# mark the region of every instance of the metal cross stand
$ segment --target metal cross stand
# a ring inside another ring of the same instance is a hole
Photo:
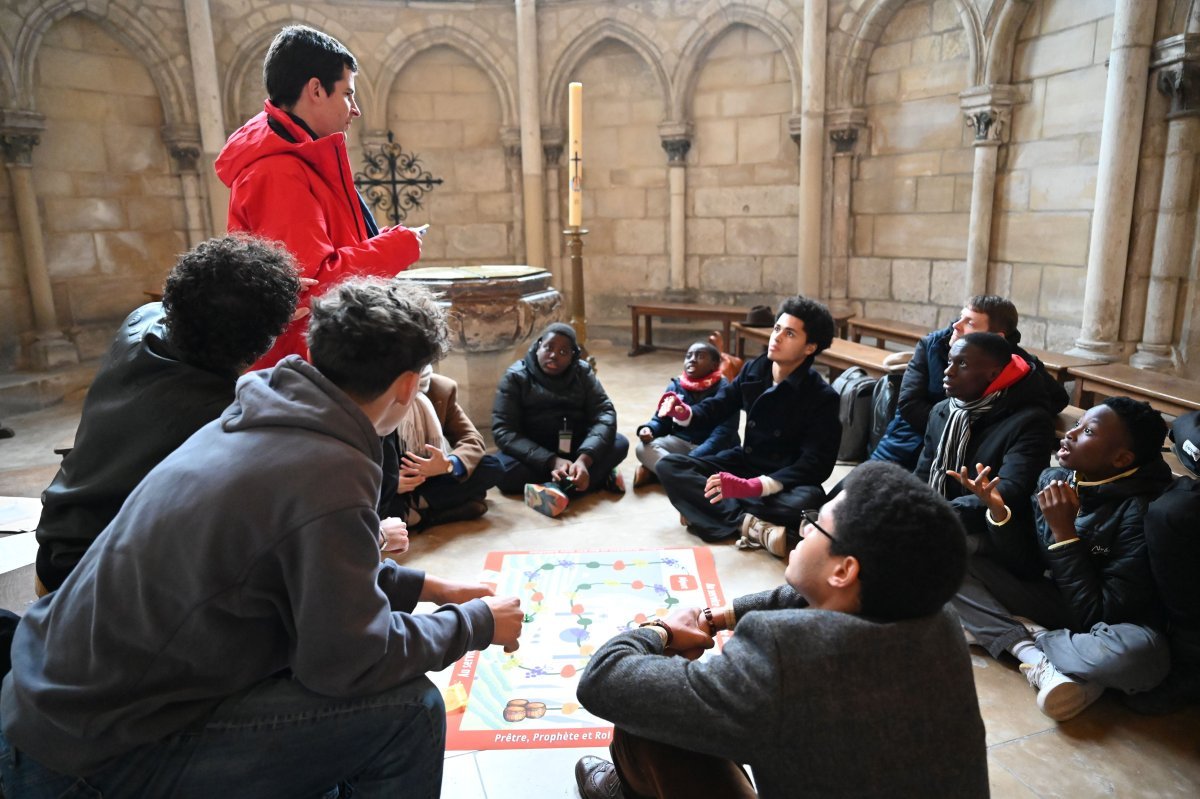
[[[387,141],[374,151],[364,148],[365,169],[354,174],[354,182],[374,211],[384,214],[394,226],[401,223],[412,209],[421,208],[421,196],[443,183],[443,179],[434,177],[422,167],[417,155],[403,152],[401,146],[394,142],[393,133],[389,130],[387,134]]]

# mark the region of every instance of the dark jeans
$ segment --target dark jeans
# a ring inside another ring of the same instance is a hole
[[[680,748],[640,737],[616,728],[613,735],[610,752],[628,799],[651,797],[658,799],[694,799],[698,797],[720,797],[724,799],[752,799],[757,795],[747,775],[739,765],[729,760]]]
[[[739,533],[743,517],[747,514],[787,528],[788,546],[795,546],[799,539],[798,532],[802,520],[801,511],[819,508],[825,499],[821,486],[797,486],[766,497],[739,499],[724,499],[713,505],[704,495],[705,484],[709,476],[721,471],[709,462],[686,455],[675,454],[663,457],[657,464],[657,474],[672,504],[689,521],[689,530],[706,541],[717,541],[729,538]]]
[[[484,455],[472,473],[462,482],[450,475],[444,475],[428,479],[413,492],[414,496],[423,498],[428,508],[436,511],[449,509],[471,500],[483,500],[487,491],[498,483],[505,471],[496,456]]]
[[[444,757],[445,711],[439,691],[424,676],[377,695],[345,699],[319,696],[290,679],[270,679],[224,701],[208,719],[168,737],[115,758],[84,779],[54,772],[15,748],[0,734],[0,780],[7,798],[104,797],[108,799],[158,797],[209,799],[216,797],[295,797],[299,799],[353,794],[356,799],[375,797],[439,797]]]
[[[526,484],[550,482],[551,478],[549,469],[535,468],[501,451],[496,455],[502,470],[502,475],[496,483],[502,493],[511,494],[522,493]],[[589,470],[589,483],[587,491],[594,491],[602,488],[609,473],[625,459],[628,453],[629,440],[617,432],[614,443],[607,453],[595,459]],[[569,456],[572,460],[578,456],[577,452]]]

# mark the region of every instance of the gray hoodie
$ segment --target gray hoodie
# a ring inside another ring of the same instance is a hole
[[[363,411],[311,365],[292,355],[271,370],[247,374],[238,382],[236,399],[220,418],[205,426],[148,474],[60,589],[32,605],[19,626],[12,647],[13,667],[0,695],[0,716],[8,742],[56,771],[82,776],[94,771],[111,758],[171,734],[207,716],[224,699],[286,669],[311,691],[335,697],[370,696],[452,663],[467,651],[488,646],[494,633],[491,612],[482,600],[442,607],[432,614],[410,615],[423,586],[425,574],[379,559],[377,502],[380,488],[381,441]]]

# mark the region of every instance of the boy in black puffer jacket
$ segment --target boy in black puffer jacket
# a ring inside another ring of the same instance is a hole
[[[732,413],[723,420],[716,420],[706,426],[683,427],[675,424],[671,418],[658,417],[657,413],[637,430],[639,441],[636,448],[636,455],[641,464],[637,469],[634,480],[635,488],[655,479],[657,462],[667,454],[680,453],[699,458],[738,446],[740,442],[738,434],[739,413]],[[715,346],[706,342],[697,342],[690,346],[685,356],[683,372],[668,383],[666,392],[676,394],[688,405],[694,405],[716,394],[728,381],[722,376],[720,352]]]
[[[530,347],[524,358],[510,366],[500,381],[494,403],[492,429],[503,474],[497,485],[503,493],[524,493],[527,505],[553,518],[565,511],[571,494],[601,488],[617,493],[624,493],[624,482],[617,467],[628,453],[628,440],[616,432],[616,414],[614,406],[588,364],[581,360],[574,330],[567,324],[551,323]]]
[[[968,560],[968,575],[953,603],[967,632],[996,658],[1006,650],[1019,659],[1032,687],[1038,688],[1038,706],[1047,715],[1061,722],[1075,716],[1111,687],[1129,694],[1150,690],[1166,676],[1170,665],[1166,640],[1160,632],[1164,617],[1151,573],[1143,525],[1147,508],[1169,483],[1171,475],[1160,451],[1166,428],[1161,416],[1147,404],[1116,396],[1089,410],[1062,440],[1056,457],[1061,466],[1043,471],[1032,503],[1033,529],[1021,523],[1023,516],[1010,510],[987,466],[981,465],[977,479],[970,479],[965,468],[954,478],[986,504],[988,524],[996,535],[1035,536],[1048,576],[1030,580],[1019,577],[988,556],[976,553]]]

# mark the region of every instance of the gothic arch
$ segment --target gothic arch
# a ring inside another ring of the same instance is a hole
[[[801,67],[797,60],[800,48],[792,32],[777,19],[759,9],[741,5],[725,6],[706,18],[693,33],[684,48],[675,74],[672,104],[673,120],[687,120],[691,118],[691,103],[705,56],[718,39],[731,28],[737,25],[744,25],[755,29],[764,34],[774,42],[786,63],[793,90],[793,112],[798,113],[801,101]]]
[[[1033,0],[1002,0],[994,6],[989,14],[984,31],[986,47],[982,84],[1011,84],[1016,42],[1019,31],[1033,4]]]
[[[0,108],[8,108],[16,106],[16,87],[11,66],[13,62],[11,52],[6,42],[0,37]]]
[[[857,11],[847,12],[836,26],[848,35],[849,41],[843,53],[830,59],[835,81],[831,109],[859,108],[864,104],[867,70],[870,58],[882,35],[885,25],[908,0],[880,0],[866,4]],[[984,72],[984,49],[982,25],[977,11],[970,0],[954,0],[966,36],[969,54],[967,86],[977,85]]]
[[[613,40],[627,46],[640,56],[652,72],[659,86],[663,104],[663,120],[671,119],[670,112],[671,85],[663,64],[662,51],[649,38],[627,23],[613,19],[605,19],[577,37],[565,46],[546,83],[547,91],[544,100],[543,118],[547,124],[554,124],[564,116],[563,104],[567,95],[569,77],[590,54],[593,49],[606,40]]]
[[[518,125],[516,96],[509,75],[515,75],[515,65],[508,59],[500,59],[477,39],[456,28],[449,26],[429,29],[410,35],[405,35],[389,54],[381,60],[379,81],[377,87],[377,112],[368,115],[372,119],[368,129],[384,129],[388,115],[387,105],[397,76],[411,60],[425,50],[440,46],[446,46],[458,51],[483,70],[492,82],[500,103],[502,127],[514,127]]]
[[[194,105],[189,95],[190,84],[186,83],[171,58],[162,48],[159,37],[138,17],[117,3],[100,0],[56,0],[38,6],[30,13],[17,37],[12,62],[16,77],[16,104],[22,109],[34,111],[34,68],[37,54],[46,31],[55,23],[72,14],[78,14],[96,23],[106,32],[128,49],[146,68],[157,90],[163,109],[165,127],[184,128],[196,124]]]

